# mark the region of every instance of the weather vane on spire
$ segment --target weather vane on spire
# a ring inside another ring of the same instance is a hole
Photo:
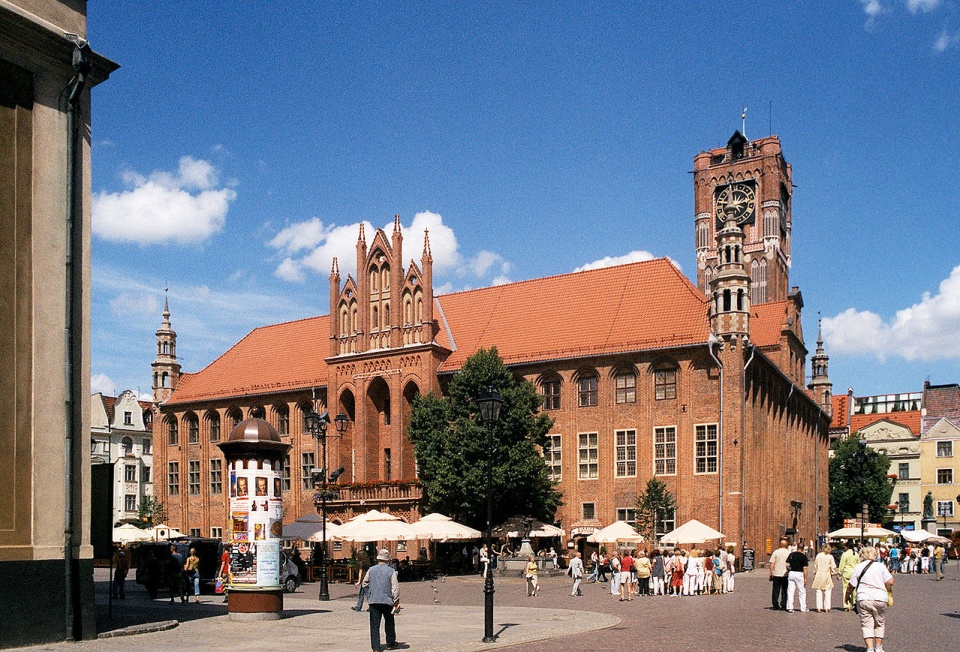
[[[745,121],[747,110],[748,107],[744,106],[741,115],[742,124],[741,127],[741,132],[745,137]]]

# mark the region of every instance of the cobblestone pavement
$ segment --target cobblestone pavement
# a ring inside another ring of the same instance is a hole
[[[828,614],[775,612],[770,609],[770,585],[763,570],[737,576],[736,592],[724,596],[635,598],[632,602],[618,602],[606,584],[584,584],[584,597],[570,597],[570,580],[562,575],[541,578],[541,595],[527,599],[523,580],[518,577],[496,577],[495,631],[500,635],[497,644],[483,644],[483,580],[478,576],[447,577],[441,580],[401,584],[403,609],[397,619],[398,638],[411,650],[482,650],[505,647],[520,652],[539,650],[562,651],[696,649],[778,652],[836,650],[851,652],[864,650],[856,615],[837,611]],[[164,599],[150,601],[142,587],[128,581],[128,600],[114,602],[112,618],[107,617],[105,570],[97,570],[97,609],[101,635],[125,628],[149,633],[27,648],[33,650],[127,650],[136,647],[152,650],[184,650],[242,648],[246,650],[369,650],[367,614],[351,611],[357,596],[352,585],[330,584],[331,602],[317,601],[317,584],[307,584],[285,598],[284,619],[270,622],[240,623],[229,621],[220,596],[203,595],[203,604],[170,604]],[[931,576],[896,575],[895,605],[888,613],[888,633],[884,647],[888,652],[960,651],[960,571],[952,564],[944,581],[936,583]],[[808,607],[814,604],[813,590],[808,589]],[[834,589],[834,604],[839,603],[839,585]]]

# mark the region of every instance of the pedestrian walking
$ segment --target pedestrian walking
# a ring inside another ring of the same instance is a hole
[[[113,598],[125,599],[125,580],[130,568],[130,561],[123,549],[120,549],[117,553],[117,560],[111,590]]]
[[[200,560],[196,553],[196,549],[192,548],[189,551],[189,556],[186,561],[184,567],[184,574],[188,581],[188,585],[192,583],[196,603],[200,603],[200,577],[199,566]]]
[[[781,538],[779,544],[780,547],[772,553],[769,562],[769,577],[772,584],[772,609],[784,611],[787,609],[787,592],[788,576],[787,558],[790,554],[788,550],[788,540],[785,538]]]
[[[833,577],[839,577],[836,563],[831,553],[832,547],[826,543],[814,560],[814,578],[812,586],[816,593],[816,612],[821,613],[831,611],[832,591],[834,586]]]
[[[794,599],[796,596],[799,607],[799,610],[804,613],[808,611],[806,600],[806,585],[809,562],[807,555],[798,548],[798,549],[790,553],[787,559],[787,566],[789,567],[788,580],[787,613],[792,613],[794,610]]]
[[[173,605],[175,596],[179,597],[183,604],[187,601],[183,592],[182,577],[184,566],[184,561],[182,555],[177,550],[174,544],[170,544],[169,549],[170,554],[167,559],[166,566],[166,571],[170,602]]]
[[[571,596],[583,596],[582,592],[580,588],[580,584],[583,577],[584,570],[580,552],[576,552],[570,562],[568,568],[568,573],[573,580],[573,584]]]
[[[362,585],[366,591],[369,607],[369,613],[371,649],[375,652],[380,652],[380,623],[384,622],[387,650],[397,649],[398,645],[396,637],[395,620],[395,614],[399,607],[400,596],[397,575],[396,571],[389,565],[390,555],[388,550],[382,549],[376,557],[377,564],[371,567],[364,578]]]
[[[853,601],[848,598],[848,587],[849,581],[854,569],[860,560],[854,550],[854,541],[848,541],[846,545],[847,548],[842,555],[838,568],[838,573],[840,574],[844,599],[844,610],[850,612],[853,607]]]
[[[860,619],[862,634],[868,652],[883,652],[882,642],[885,635],[885,614],[888,604],[888,596],[894,582],[894,578],[883,564],[877,562],[878,556],[876,548],[869,546],[862,548],[861,555],[862,560],[853,570],[845,594],[846,600],[852,600],[855,592],[857,609]]]

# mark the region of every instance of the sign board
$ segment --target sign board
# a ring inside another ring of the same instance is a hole
[[[238,459],[230,462],[229,476],[230,484],[230,588],[277,588],[280,584],[280,558],[283,508],[279,462],[275,464],[268,460]]]
[[[742,571],[745,572],[753,571],[755,567],[755,550],[751,548],[747,548],[743,550]]]

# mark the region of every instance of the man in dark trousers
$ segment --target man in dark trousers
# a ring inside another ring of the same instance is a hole
[[[179,596],[181,601],[185,603],[186,599],[183,592],[182,581],[182,575],[184,567],[184,561],[182,556],[172,543],[169,547],[170,554],[167,560],[166,573],[169,591],[170,603],[173,604],[175,595]]]
[[[776,610],[786,611],[787,603],[788,570],[787,563],[787,559],[789,555],[788,542],[787,538],[781,538],[779,548],[772,553],[769,563],[769,576],[772,583],[772,608]]]
[[[378,563],[370,568],[363,581],[362,586],[366,593],[369,606],[369,612],[371,648],[375,652],[380,652],[380,624],[382,618],[385,622],[386,650],[397,649],[394,612],[399,605],[399,586],[396,571],[388,565],[390,558],[389,551],[383,548],[376,557]]]

